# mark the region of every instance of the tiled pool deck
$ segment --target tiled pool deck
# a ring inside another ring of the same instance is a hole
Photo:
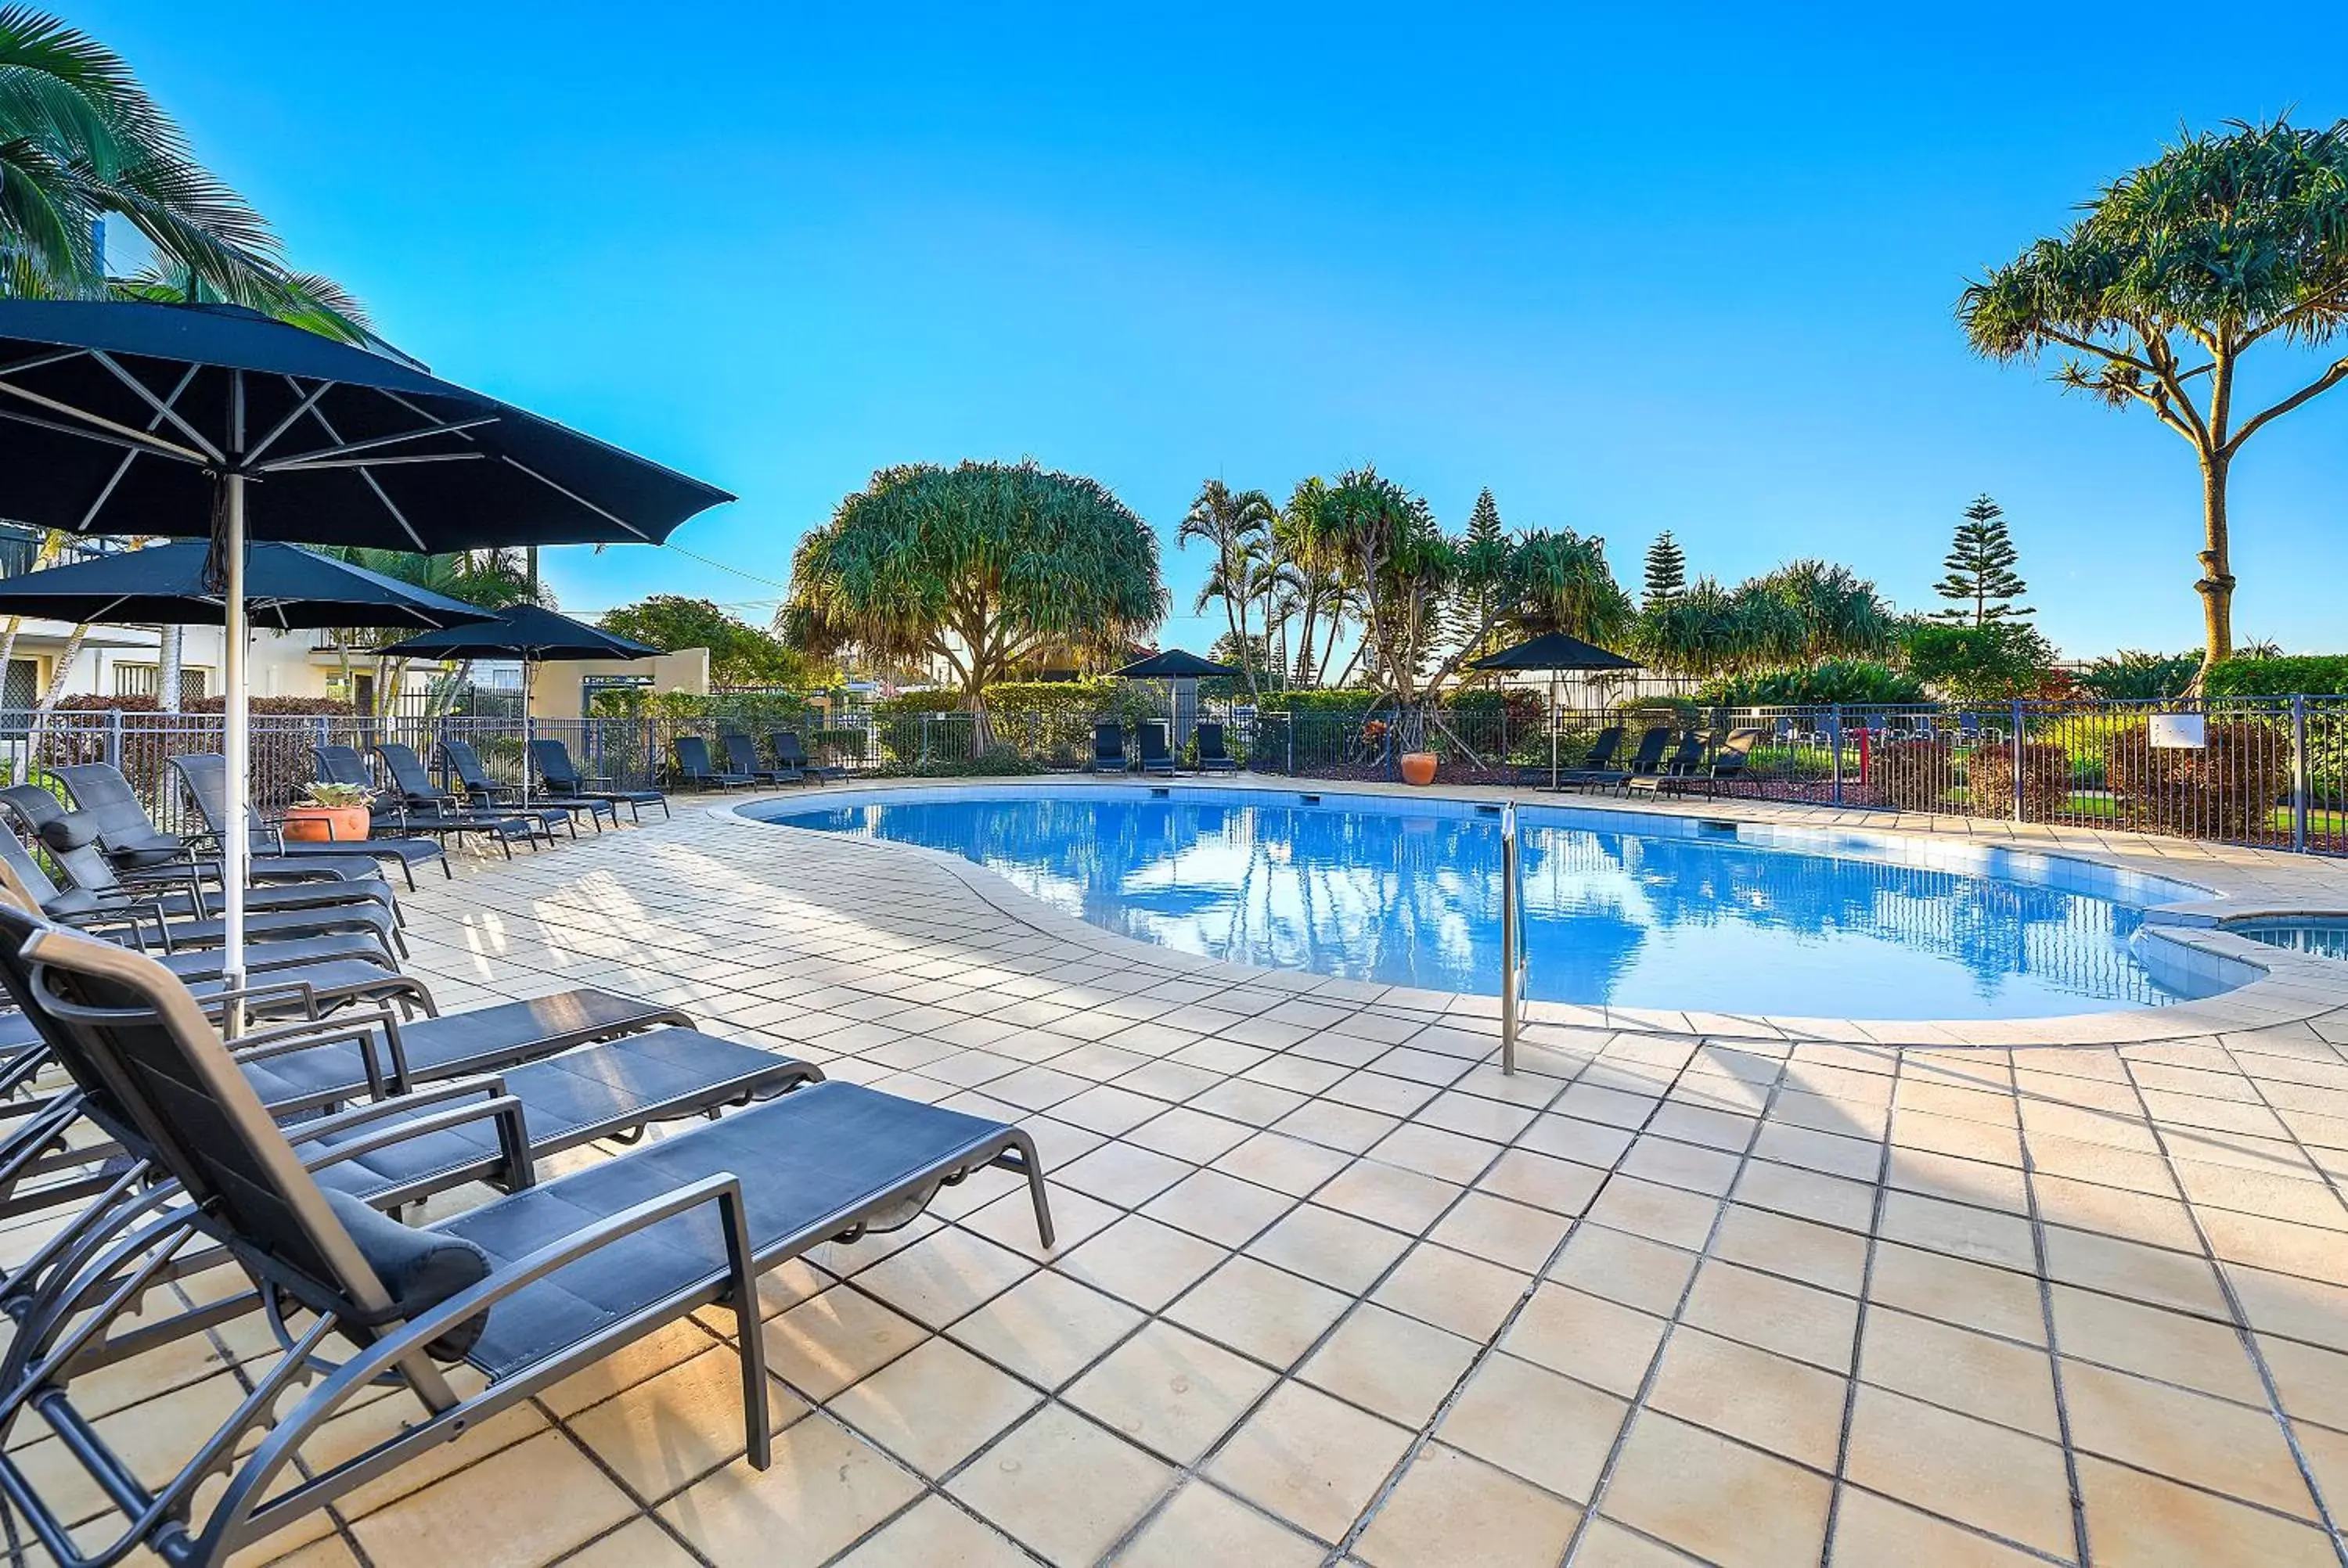
[[[770,1471],[742,1461],[731,1313],[708,1311],[367,1488],[255,1555],[306,1564],[1677,1564],[2340,1563],[2348,1480],[2348,968],[2302,958],[2264,999],[2137,1014],[2118,1045],[2065,1020],[1956,1045],[1929,1032],[1548,1009],[1511,1080],[1498,1071],[1496,1003],[1200,963],[1048,917],[983,873],[924,853],[778,829],[680,804],[677,818],[467,871],[407,900],[418,972],[450,1009],[587,983],[682,1005],[712,1029],[818,1061],[831,1076],[1023,1122],[1048,1162],[1061,1245],[1046,1255],[1008,1177],[973,1180],[912,1228],[771,1276],[762,1306],[779,1439]],[[108,1432],[144,1462],[183,1452],[241,1391],[232,1365],[269,1343],[254,1323],[109,1373]],[[2221,886],[2245,905],[2348,908],[2348,866],[2110,835],[2027,833],[2026,839]],[[388,1393],[340,1423],[338,1453],[373,1442],[407,1411]],[[1739,817],[1882,827],[1883,815],[1739,805]],[[1928,819],[1900,825],[2009,838],[2009,829]]]

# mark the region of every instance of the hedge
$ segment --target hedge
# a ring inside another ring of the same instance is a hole
[[[2215,697],[2269,697],[2348,694],[2348,653],[2281,657],[2230,659],[2209,669],[2203,684],[2205,694]]]

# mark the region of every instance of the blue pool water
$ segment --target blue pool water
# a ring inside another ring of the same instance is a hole
[[[1993,876],[1689,835],[1685,823],[1625,832],[1587,813],[1528,815],[1521,835],[1529,995],[1552,1000],[1746,1013],[1892,1019],[2032,1017],[2155,1005],[2178,999],[2140,964],[2129,940],[2140,924],[2137,906],[2053,885],[2044,872]],[[1035,897],[1108,930],[1197,955],[1372,981],[1487,994],[1498,992],[1499,830],[1493,817],[1434,814],[1385,801],[1221,804],[1204,792],[1153,800],[1087,791],[1058,797],[994,794],[797,809],[787,800],[757,810],[767,821],[943,849],[993,869]]]
[[[2286,919],[2258,919],[2230,924],[2223,927],[2230,933],[2271,946],[2326,958],[2348,960],[2348,917],[2308,917]]]

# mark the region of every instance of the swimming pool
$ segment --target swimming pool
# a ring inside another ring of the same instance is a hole
[[[2135,940],[2145,905],[2199,895],[2186,886],[2065,860],[1932,843],[1571,808],[1527,808],[1520,835],[1529,996],[1562,1001],[1756,1014],[1894,1019],[2008,1019],[2157,1006],[2182,997],[2140,962]],[[779,800],[747,809],[763,821],[950,851],[991,869],[1045,903],[1124,936],[1210,958],[1432,989],[1496,994],[1499,988],[1499,828],[1488,806],[1370,795],[1045,785],[1012,791],[920,790],[817,807]]]
[[[2233,934],[2271,946],[2324,958],[2348,960],[2348,917],[2311,916],[2296,917],[2258,917],[2227,924],[2222,928]]]

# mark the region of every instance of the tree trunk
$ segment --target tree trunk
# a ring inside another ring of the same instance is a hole
[[[2199,556],[2202,575],[2195,586],[2203,601],[2206,639],[2202,672],[2231,655],[2231,598],[2237,580],[2231,573],[2227,491],[2229,457],[2205,456],[2202,466],[2205,518],[2205,547]]]
[[[184,659],[184,626],[167,623],[159,629],[157,701],[161,712],[176,714],[181,712],[182,705],[180,696]]]
[[[89,630],[87,624],[76,624],[56,662],[52,679],[41,698],[31,725],[32,734],[27,749],[28,762],[37,762],[41,754],[49,724],[69,681],[72,667],[81,651]]]

